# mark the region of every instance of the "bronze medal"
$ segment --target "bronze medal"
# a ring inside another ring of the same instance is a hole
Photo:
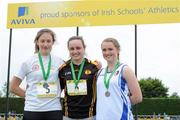
[[[117,60],[115,65],[109,77],[107,79],[108,67],[109,66],[106,67],[104,77],[104,85],[107,90],[105,93],[105,96],[108,97],[110,96],[110,92],[108,91],[110,83],[110,81],[113,75],[116,75],[120,72],[117,72],[117,74],[114,74],[116,70],[117,70],[120,65],[119,61]]]
[[[110,96],[110,92],[108,91],[106,91],[105,94],[106,97],[109,97]]]

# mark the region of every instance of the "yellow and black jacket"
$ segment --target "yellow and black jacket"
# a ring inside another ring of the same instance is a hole
[[[91,117],[95,115],[96,113],[96,108],[95,110],[96,104],[96,75],[98,71],[97,65],[96,62],[93,62],[85,58],[85,62],[82,74],[80,79],[82,79],[86,80],[87,86],[87,95],[79,95],[71,96],[67,94],[66,82],[69,80],[73,80],[70,64],[70,61],[72,60],[68,60],[60,69],[59,72],[59,76],[61,89],[64,89],[64,94],[63,111],[63,115],[72,118],[79,119]],[[78,76],[79,68],[80,70],[80,65],[75,65],[74,63],[74,68],[76,77]]]

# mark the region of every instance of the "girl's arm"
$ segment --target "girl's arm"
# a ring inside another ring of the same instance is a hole
[[[130,98],[131,102],[133,105],[138,103],[142,102],[142,93],[137,79],[134,73],[130,67],[126,66],[125,66],[123,70],[123,76],[125,79],[127,83],[130,93]]]
[[[15,93],[13,94],[17,95],[21,97],[25,97],[25,91],[19,87],[22,81],[22,80],[17,77],[14,76],[11,81],[10,86],[10,92]]]

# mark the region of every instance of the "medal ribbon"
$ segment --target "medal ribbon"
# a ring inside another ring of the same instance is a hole
[[[104,78],[104,85],[108,91],[110,80],[115,72],[119,66],[120,65],[119,61],[117,61],[113,69],[113,70],[110,75],[108,79],[107,77],[108,67],[106,67]]]
[[[74,68],[72,60],[70,64],[71,68],[71,69],[73,80],[75,84],[75,88],[79,87],[78,86],[79,81],[82,73],[85,61],[85,59],[83,59],[82,63],[81,61],[80,69],[78,73],[78,80],[76,77]]]
[[[38,55],[41,68],[41,72],[42,70],[44,80],[47,81],[48,78],[50,73],[51,65],[51,56],[50,54],[49,59],[47,73],[45,73],[45,71],[42,59],[40,52],[38,50]]]

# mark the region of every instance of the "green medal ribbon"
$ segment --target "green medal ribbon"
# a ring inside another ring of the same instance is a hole
[[[45,73],[45,71],[42,59],[40,52],[38,50],[38,55],[41,68],[43,75],[44,80],[47,81],[48,78],[50,73],[51,65],[51,56],[50,54],[49,59],[47,73]]]
[[[70,64],[71,68],[72,75],[73,79],[73,81],[75,84],[75,89],[78,88],[78,84],[80,80],[80,79],[83,69],[85,63],[85,59],[83,59],[82,63],[81,61],[80,69],[78,73],[78,80],[76,77],[74,68],[72,60]]]
[[[117,61],[113,69],[113,70],[108,79],[107,78],[108,67],[106,67],[104,78],[104,84],[107,90],[108,90],[109,86],[110,80],[118,67],[119,67],[120,64],[119,61]]]

